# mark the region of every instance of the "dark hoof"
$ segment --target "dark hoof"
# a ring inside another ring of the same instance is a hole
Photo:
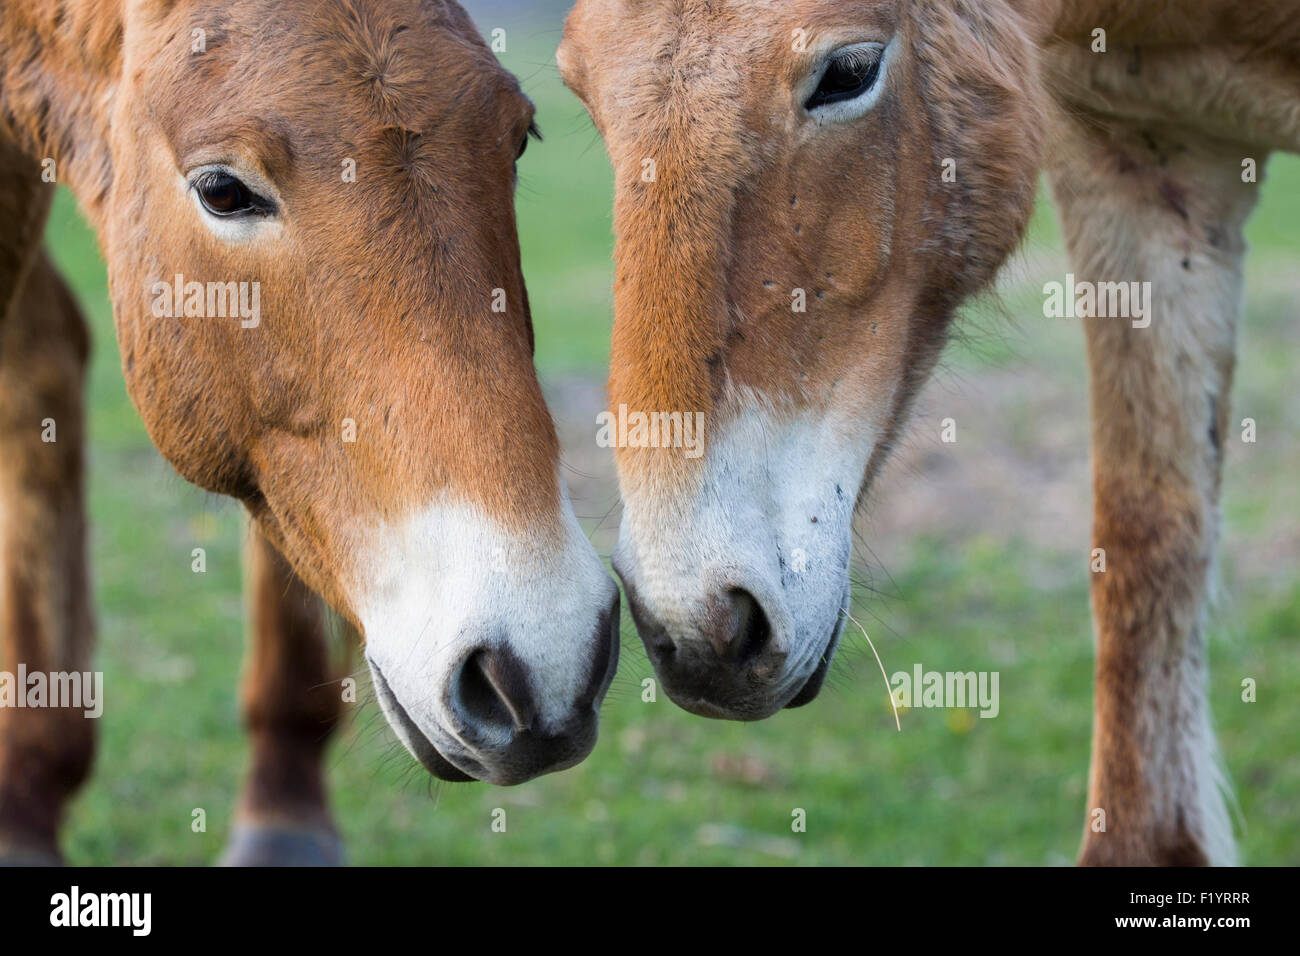
[[[342,866],[344,862],[342,843],[338,835],[331,831],[282,825],[239,823],[233,828],[225,850],[219,862],[219,866],[273,866],[277,867],[298,866],[327,867]]]

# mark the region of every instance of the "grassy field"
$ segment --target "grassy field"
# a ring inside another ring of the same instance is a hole
[[[1064,273],[1053,212],[1041,204],[1030,243],[1002,286],[1002,310],[978,307],[919,410],[912,441],[882,487],[876,514],[859,529],[870,548],[856,605],[890,669],[999,670],[1002,714],[984,721],[965,711],[907,711],[896,733],[884,687],[861,638],[851,639],[817,703],[756,725],[709,722],[640,698],[640,680],[651,671],[626,620],[621,672],[603,712],[600,744],[583,766],[512,789],[431,784],[397,745],[373,702],[357,708],[330,759],[335,807],[353,862],[369,864],[853,864],[1066,864],[1074,858],[1081,832],[1090,725],[1091,646],[1085,566],[1088,512],[1083,359],[1078,328],[1042,320],[1033,276],[1044,263]],[[154,452],[123,390],[102,263],[68,196],[60,195],[47,241],[91,317],[97,346],[90,389],[92,555],[107,706],[95,779],[74,805],[64,845],[75,864],[209,863],[219,855],[246,756],[235,707],[243,641],[239,559],[243,532],[240,509],[182,483]],[[1277,158],[1250,233],[1255,249],[1235,408],[1261,423],[1258,444],[1229,443],[1223,591],[1211,630],[1212,704],[1237,797],[1243,858],[1250,863],[1300,863],[1300,492],[1300,383],[1300,160]],[[560,87],[551,62],[559,25],[512,30],[505,60],[535,100],[547,142],[531,147],[520,169],[519,217],[542,375],[566,440],[566,460],[591,478],[578,496],[597,545],[607,554],[616,495],[584,405],[565,396],[599,394],[610,327],[610,175],[601,143],[577,101]],[[974,437],[950,448],[925,437],[955,402]],[[1259,681],[1258,703],[1239,701],[1243,676]],[[190,571],[190,549],[207,548],[207,575]],[[207,833],[190,832],[195,807],[207,811]],[[491,831],[492,810],[507,810],[507,832]],[[807,811],[806,833],[790,829],[795,809]]]

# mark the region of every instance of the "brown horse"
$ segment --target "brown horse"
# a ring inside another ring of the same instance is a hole
[[[620,411],[702,416],[708,427],[703,456],[666,442],[629,442],[616,453],[625,507],[615,561],[655,670],[676,702],[705,716],[752,720],[812,700],[824,679],[848,611],[852,518],[897,439],[913,399],[935,364],[958,304],[988,285],[1023,235],[1044,164],[1053,182],[1077,278],[1118,298],[1119,283],[1151,293],[1140,309],[1084,312],[1092,380],[1095,513],[1093,597],[1098,652],[1093,757],[1083,863],[1199,863],[1232,861],[1234,841],[1219,787],[1206,691],[1205,601],[1219,523],[1218,497],[1241,292],[1242,226],[1257,198],[1254,174],[1272,149],[1300,150],[1300,2],[1281,0],[1244,5],[1218,0],[650,0],[640,3],[579,0],[568,20],[558,64],[603,135],[615,170],[616,288],[610,400]]]
[[[430,772],[442,778],[512,784],[578,763],[595,743],[597,710],[616,663],[617,591],[576,522],[557,471],[557,440],[532,367],[532,332],[513,214],[514,164],[532,128],[532,107],[456,3],[439,0],[231,0],[0,0],[0,213],[0,395],[4,659],[11,672],[87,672],[93,643],[84,552],[81,392],[88,336],[75,304],[38,245],[56,181],[69,184],[102,242],[127,387],[161,453],[189,481],[242,501],[260,533],[252,544],[253,649],[243,705],[255,748],[232,861],[326,861],[337,853],[319,765],[324,738],[340,712],[316,591],[362,634],[378,697],[398,736]],[[92,763],[94,725],[78,708],[0,710],[0,855],[53,858],[61,813]]]

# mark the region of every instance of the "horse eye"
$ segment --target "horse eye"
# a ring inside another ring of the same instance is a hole
[[[871,89],[878,77],[883,56],[880,50],[873,48],[861,48],[846,52],[832,60],[827,67],[815,91],[805,104],[805,109],[810,110],[830,104],[855,99]]]
[[[240,180],[224,172],[215,171],[204,174],[195,184],[195,189],[204,208],[214,216],[229,217],[242,214],[262,211],[262,206],[257,196],[250,191]]]
[[[542,134],[536,123],[531,122],[520,143],[516,157],[516,162],[523,156],[527,148],[529,139],[533,139],[542,140]]]

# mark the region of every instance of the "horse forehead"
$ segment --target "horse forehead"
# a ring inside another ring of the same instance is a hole
[[[630,0],[625,4],[604,4],[587,16],[575,11],[571,22],[577,35],[584,38],[588,57],[599,67],[610,67],[626,76],[629,71],[641,74],[698,69],[697,79],[707,78],[730,59],[766,45],[781,34],[780,28],[787,16],[767,0]]]
[[[628,25],[629,20],[641,24],[655,21],[674,24],[684,29],[706,25],[736,24],[753,26],[753,17],[784,18],[807,6],[831,6],[844,0],[577,0],[571,15],[574,22],[595,25]]]
[[[570,15],[566,28],[573,36],[599,38],[603,48],[620,45],[645,48],[647,41],[671,42],[688,36],[742,48],[749,41],[765,44],[772,40],[793,45],[799,32],[808,33],[829,22],[853,21],[868,13],[895,6],[898,0],[579,0]]]
[[[492,103],[503,95],[520,97],[517,80],[497,62],[464,12],[453,5],[412,1],[384,2],[362,7],[351,2],[336,8],[332,17],[319,19],[317,39],[321,55],[341,68],[337,80],[362,95],[375,110],[377,119],[384,125],[417,129],[434,113]]]
[[[472,106],[477,99],[489,104],[505,95],[522,99],[516,79],[497,61],[462,8],[444,0],[239,0],[229,5],[187,11],[176,9],[169,20],[157,24],[182,60],[177,71],[164,66],[167,56],[154,61],[182,84],[200,82],[226,96],[238,94],[258,105],[309,105],[316,109],[335,101],[372,110],[378,125],[419,129],[442,104]]]
[[[704,131],[727,126],[726,115],[751,110],[761,113],[775,89],[796,80],[807,59],[806,51],[818,36],[828,30],[842,31],[873,11],[888,19],[893,0],[624,0],[583,0],[572,14],[566,32],[566,59],[576,54],[582,59],[582,73],[597,77],[592,93],[602,102],[606,120],[616,127],[623,118],[633,127],[685,111],[702,120],[702,111],[717,111],[714,122],[702,123]]]
[[[515,78],[501,66],[462,11],[434,0],[351,0],[289,0],[267,7],[263,0],[243,0],[189,22],[202,24],[202,48],[196,53],[190,32],[171,31],[171,54],[158,58],[162,76],[149,75],[144,84],[145,94],[173,143],[239,139],[253,127],[273,127],[292,147],[286,151],[304,161],[323,150],[331,156],[343,141],[406,168],[471,144],[491,145],[525,116],[529,108]]]

